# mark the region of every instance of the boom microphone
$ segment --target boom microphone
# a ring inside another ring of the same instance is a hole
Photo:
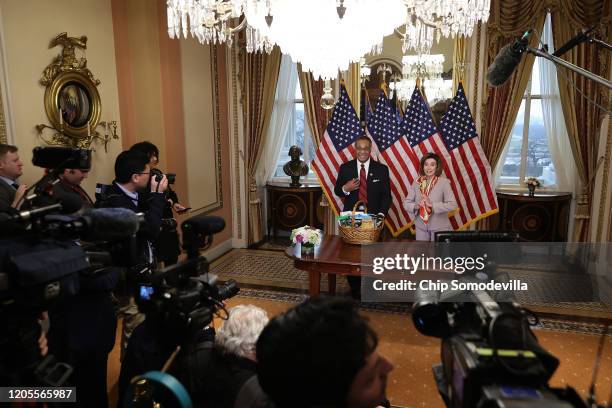
[[[519,39],[515,40],[514,42],[503,47],[499,52],[490,66],[487,73],[487,81],[491,86],[496,87],[504,84],[509,78],[517,67],[526,48],[531,31],[530,29]]]
[[[590,34],[595,30],[596,26],[594,26],[589,29],[583,29],[580,33],[573,37],[555,51],[552,55],[558,57],[564,54],[568,51],[581,43],[586,41],[590,39]]]

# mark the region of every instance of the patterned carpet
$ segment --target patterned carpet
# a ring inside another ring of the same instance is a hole
[[[383,310],[369,305],[362,305],[363,313],[379,337],[378,351],[394,364],[394,369],[390,374],[387,389],[387,394],[393,407],[412,407],[443,408],[444,404],[438,394],[431,370],[432,365],[440,362],[440,340],[420,334],[415,328],[408,315],[408,308],[391,310]],[[580,324],[576,322],[544,319],[540,328],[534,331],[541,345],[560,360],[561,364],[550,382],[550,386],[561,387],[571,384],[584,398],[588,391],[600,336],[593,335],[601,331],[601,326]],[[265,309],[270,317],[280,314],[308,296],[304,294],[260,289],[243,288],[237,296],[227,301],[229,307],[239,304],[253,304]],[[609,336],[606,341],[597,382],[597,401],[606,401],[612,388],[612,355],[609,351],[612,346],[612,337]]]
[[[277,289],[287,290],[291,292],[308,293],[308,273],[293,267],[293,262],[280,251],[241,249],[234,249],[211,264],[211,272],[217,274],[221,280],[234,279],[246,287]],[[349,287],[344,278],[339,278],[337,282],[337,293],[349,292]],[[321,290],[327,290],[327,275],[321,278]]]
[[[210,270],[217,275],[222,282],[231,279],[236,280],[241,288],[241,296],[287,302],[298,303],[307,297],[308,287],[308,274],[293,267],[293,262],[282,251],[243,249],[234,249],[214,262]],[[577,333],[600,334],[604,329],[603,321],[610,323],[610,314],[605,305],[597,302],[531,302],[524,294],[517,299],[522,305],[535,311],[541,316],[541,329]],[[411,306],[407,303],[363,303],[364,310],[409,315]],[[576,291],[579,281],[571,285],[573,277],[569,276],[569,281],[552,280],[556,285],[549,290],[558,291]],[[539,280],[533,271],[522,272],[512,271],[513,275],[530,282],[530,287],[537,287]],[[341,296],[348,296],[349,288],[346,281],[342,276],[337,281],[337,293]],[[323,293],[327,288],[327,277],[323,275],[321,285]],[[541,292],[545,289],[539,288],[538,301],[544,296]]]

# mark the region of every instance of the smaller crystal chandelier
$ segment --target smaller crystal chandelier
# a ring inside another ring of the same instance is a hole
[[[365,57],[361,57],[360,62],[360,76],[363,84],[368,79],[371,73],[371,68],[366,62],[366,61]]]
[[[407,11],[402,49],[405,54],[409,49],[418,54],[425,54],[429,52],[435,41],[439,41],[440,36],[448,37],[463,36],[470,37],[474,28],[479,21],[485,22],[489,19],[490,0],[404,0]]]
[[[207,43],[218,44],[225,43],[231,47],[233,40],[233,34],[245,27],[247,21],[243,18],[236,26],[232,27],[232,21],[240,17],[243,12],[243,1],[239,0],[167,0],[168,35],[172,38],[180,38],[181,34],[186,38],[190,34],[199,40],[202,44]]]
[[[439,100],[447,99],[452,97],[452,80],[443,80],[442,76],[444,59],[444,55],[440,54],[426,54],[422,55],[407,55],[403,57],[402,78],[399,82],[394,82],[389,85],[397,94],[398,98],[403,101],[409,101],[418,78],[420,79],[422,87],[426,90],[429,103],[433,104]]]

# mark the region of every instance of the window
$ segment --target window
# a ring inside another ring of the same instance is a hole
[[[556,185],[555,170],[550,151],[549,142],[544,123],[542,107],[542,94],[540,88],[540,75],[539,58],[535,58],[531,78],[527,85],[525,94],[521,103],[513,129],[506,148],[506,154],[502,161],[503,165],[501,172],[500,184],[510,186],[518,186],[526,177],[535,177],[541,180],[545,186]]]
[[[310,165],[315,155],[315,148],[309,128],[305,119],[304,106],[299,81],[296,82],[294,103],[291,112],[291,117],[277,161],[276,169],[273,175],[276,178],[288,178],[283,169],[283,165],[290,160],[288,153],[291,146],[296,145],[300,147],[302,151],[301,159]],[[306,178],[315,178],[312,168]]]

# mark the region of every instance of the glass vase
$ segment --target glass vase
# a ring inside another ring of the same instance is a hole
[[[529,192],[529,196],[533,197],[535,193],[536,186],[534,185],[529,184],[528,187]]]
[[[301,244],[301,253],[304,255],[310,255],[314,253],[314,245],[309,245]]]

